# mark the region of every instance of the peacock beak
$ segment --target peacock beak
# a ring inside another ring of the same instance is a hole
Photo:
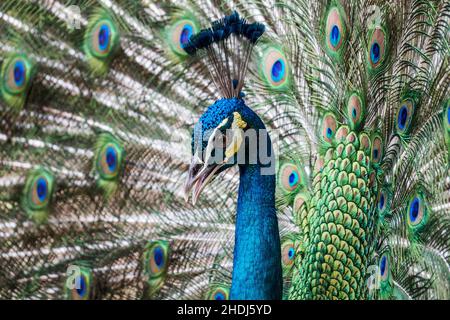
[[[185,185],[184,192],[185,201],[187,202],[189,198],[189,194],[192,190],[192,202],[194,206],[197,201],[200,194],[206,185],[212,180],[216,173],[224,164],[205,164],[199,163],[193,158],[189,168],[187,181]]]

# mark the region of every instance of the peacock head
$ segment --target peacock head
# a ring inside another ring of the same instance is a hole
[[[190,193],[192,190],[192,200],[195,204],[201,192],[208,183],[221,172],[237,164],[238,166],[258,165],[270,168],[274,162],[272,158],[272,148],[268,134],[262,121],[255,112],[250,109],[241,98],[217,99],[217,101],[208,108],[195,126],[192,136],[192,158],[185,187],[185,197],[187,202]]]

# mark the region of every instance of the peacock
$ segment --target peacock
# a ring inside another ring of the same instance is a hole
[[[442,0],[387,1],[383,0],[250,0],[246,1],[196,0],[2,0],[0,6],[0,297],[4,299],[178,299],[236,300],[245,299],[450,299],[450,48],[450,1]]]

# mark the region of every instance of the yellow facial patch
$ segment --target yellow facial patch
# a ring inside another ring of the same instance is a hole
[[[243,120],[241,116],[238,112],[234,112],[233,115],[234,115],[233,126],[235,123],[237,127],[241,129],[245,129],[247,127],[247,123]]]
[[[237,153],[242,143],[244,134],[243,129],[247,127],[247,123],[243,120],[241,116],[238,112],[234,112],[233,115],[234,115],[233,122],[231,126],[232,134],[232,138],[225,151],[225,155],[226,159],[230,159],[233,155]]]

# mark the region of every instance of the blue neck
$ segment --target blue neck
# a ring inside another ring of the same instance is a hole
[[[282,282],[281,253],[279,233],[275,207],[275,175],[261,175],[260,165],[240,166],[240,181],[237,211],[235,237],[234,260],[231,293],[230,299],[258,300],[263,299],[281,299],[282,293]]]

